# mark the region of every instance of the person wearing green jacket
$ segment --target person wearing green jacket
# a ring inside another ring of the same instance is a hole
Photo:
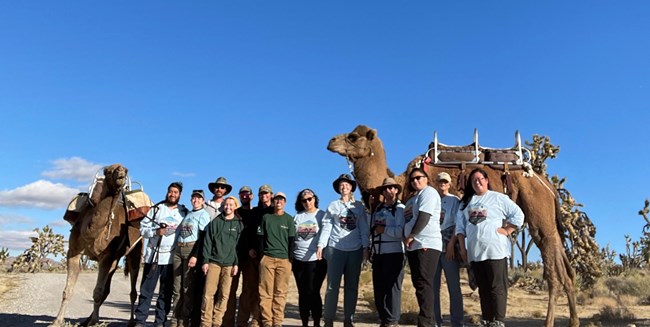
[[[223,212],[210,222],[206,228],[203,249],[203,260],[202,271],[206,275],[206,279],[201,309],[201,327],[220,327],[226,309],[233,276],[237,274],[238,268],[238,260],[236,248],[243,226],[240,219],[234,214],[239,202],[235,197],[229,196],[224,201]]]

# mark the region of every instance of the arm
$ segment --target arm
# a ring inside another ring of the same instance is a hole
[[[358,222],[359,232],[361,239],[361,244],[364,249],[368,248],[370,244],[369,219],[368,215],[360,201],[355,204],[355,208],[359,214]]]
[[[319,236],[316,254],[319,261],[322,259],[322,249],[326,247],[328,243],[332,229],[332,215],[329,207],[322,220],[322,224],[321,229],[319,232]]]
[[[213,227],[216,224],[213,222],[208,225],[204,234],[202,249],[203,259],[202,257],[202,262],[205,266],[209,263],[211,256],[211,251],[213,243],[212,238],[212,236],[214,232]]]
[[[504,207],[504,212],[506,217],[506,223],[504,227],[498,229],[497,231],[502,234],[507,236],[517,231],[523,224],[524,220],[524,216],[523,212],[519,206],[507,197],[504,197],[504,201],[501,203]]]

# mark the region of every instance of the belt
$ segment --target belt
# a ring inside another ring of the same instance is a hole
[[[195,241],[193,242],[177,242],[177,245],[180,247],[189,247],[193,246],[196,242]]]

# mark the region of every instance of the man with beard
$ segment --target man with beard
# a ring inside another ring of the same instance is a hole
[[[176,237],[176,229],[188,212],[183,204],[178,204],[183,189],[182,182],[172,182],[168,187],[165,200],[151,208],[147,214],[146,218],[142,220],[140,230],[142,236],[146,243],[144,255],[144,268],[138,304],[135,311],[136,327],[145,326],[156,285],[160,281],[159,292],[156,305],[154,326],[164,326],[171,307],[173,284],[172,250]]]
[[[259,199],[258,206],[252,209],[250,216],[249,223],[244,222],[245,226],[241,237],[240,242],[248,253],[249,258],[242,265],[243,272],[242,291],[239,303],[239,311],[237,317],[237,326],[261,327],[259,288],[259,264],[262,254],[257,254],[257,230],[265,214],[272,214],[274,210],[272,203],[273,192],[271,186],[265,184],[260,187],[258,193]],[[248,319],[252,314],[252,319],[249,326]]]
[[[240,238],[239,244],[237,246],[237,250],[239,262],[239,273],[233,277],[231,287],[227,309],[222,324],[223,327],[235,327],[236,295],[241,274],[243,274],[243,270],[248,266],[249,262],[248,249],[246,244],[241,240],[244,238]],[[239,198],[242,205],[235,210],[235,215],[241,219],[245,229],[251,222],[252,207],[251,202],[254,196],[250,187],[248,186],[242,186],[239,191]]]
[[[232,185],[229,185],[225,177],[218,177],[216,181],[208,184],[208,187],[213,196],[212,200],[206,202],[205,210],[209,213],[211,218],[213,219],[223,212],[222,207],[223,200],[224,200],[226,195],[230,193],[232,189]]]

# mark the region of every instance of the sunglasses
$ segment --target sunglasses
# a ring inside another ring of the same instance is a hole
[[[223,185],[218,185],[214,188],[221,189],[227,189],[227,187]]]
[[[310,198],[305,198],[300,201],[303,203],[307,203],[313,200],[314,198],[312,197],[308,197]]]
[[[410,178],[411,183],[412,182],[417,180],[418,182],[421,178],[425,178],[427,176],[422,175],[420,176],[415,176]]]

